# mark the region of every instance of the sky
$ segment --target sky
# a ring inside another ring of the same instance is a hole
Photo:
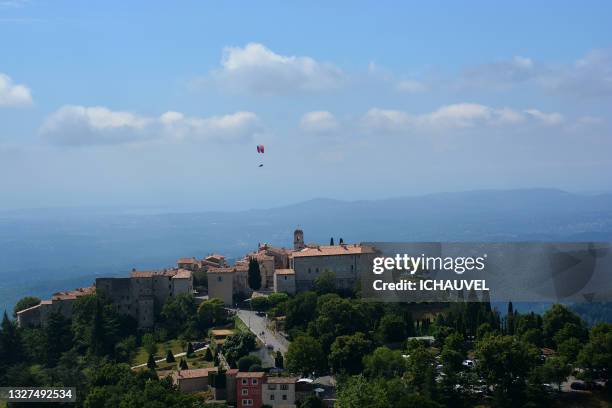
[[[271,207],[318,197],[357,200],[479,189],[556,188],[578,192],[612,191],[612,3],[608,2],[415,2],[308,1],[216,2],[0,0],[0,209],[51,207],[132,206],[202,209],[242,209]],[[258,143],[266,146],[263,156],[255,151]]]

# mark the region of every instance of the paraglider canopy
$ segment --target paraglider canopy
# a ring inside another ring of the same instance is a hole
[[[257,145],[257,152],[263,154],[264,152],[264,146],[262,145]]]

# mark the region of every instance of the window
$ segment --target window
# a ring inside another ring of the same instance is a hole
[[[281,384],[280,389],[283,390],[288,390],[288,385],[286,384]]]
[[[220,276],[217,277],[218,282],[222,282],[222,277]]]
[[[273,394],[270,395],[270,400],[273,400],[271,401],[275,400],[275,395]]]
[[[254,378],[252,380],[252,384],[255,385],[259,384],[258,383],[258,380]]]
[[[244,378],[242,380],[242,385],[248,385],[248,379]]]
[[[287,400],[287,395],[285,394],[283,394],[282,397],[283,400]]]
[[[268,389],[271,390],[276,390],[276,384],[268,384]]]
[[[316,268],[315,272],[316,270],[316,273],[319,273],[319,268]]]
[[[247,388],[243,388],[241,391],[241,394],[244,396],[248,395],[248,390]]]
[[[311,268],[308,268],[308,273],[311,273]]]
[[[243,399],[242,401],[242,405],[247,406],[252,406],[253,404],[253,400],[251,399]]]

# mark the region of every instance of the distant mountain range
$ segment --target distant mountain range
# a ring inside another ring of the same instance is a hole
[[[291,247],[293,230],[298,226],[303,229],[307,242],[327,243],[333,235],[336,241],[342,237],[345,242],[380,241],[612,241],[612,194],[582,195],[551,189],[493,190],[435,194],[381,200],[343,201],[322,198],[276,208],[231,212],[205,212],[173,213],[150,210],[118,209],[53,209],[0,211],[0,308],[10,308],[21,296],[31,293],[45,297],[56,291],[93,282],[94,276],[125,274],[132,268],[160,268],[173,265],[178,257],[187,256],[201,257],[212,252],[221,252],[230,257],[237,257],[256,248],[260,241]]]

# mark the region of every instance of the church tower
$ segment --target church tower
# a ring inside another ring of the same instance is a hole
[[[294,232],[294,250],[298,251],[304,248],[305,248],[303,232],[302,230],[298,228]]]

